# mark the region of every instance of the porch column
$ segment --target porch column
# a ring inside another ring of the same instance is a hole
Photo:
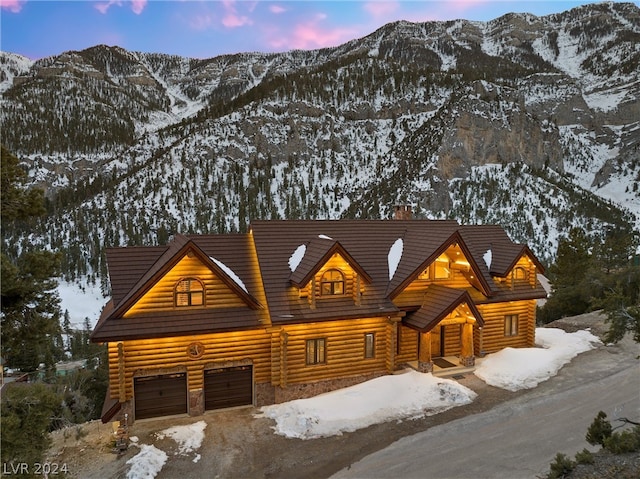
[[[470,367],[475,365],[475,358],[473,348],[473,323],[468,322],[463,324],[462,333],[461,344],[461,348],[460,363],[466,367]]]
[[[431,332],[425,332],[427,333],[419,332],[419,347],[418,370],[421,372],[427,373],[433,371],[433,365],[431,353]]]

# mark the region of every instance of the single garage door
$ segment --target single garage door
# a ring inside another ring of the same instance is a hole
[[[205,409],[208,410],[253,404],[252,377],[253,376],[252,365],[235,367],[209,370],[205,371],[204,381],[205,397]]]
[[[135,411],[135,419],[141,419],[162,416],[187,413],[187,380],[186,373],[172,374],[135,378],[134,379]]]

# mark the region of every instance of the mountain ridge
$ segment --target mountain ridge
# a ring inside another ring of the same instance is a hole
[[[204,60],[136,52],[103,45],[30,62],[7,52],[0,55],[3,143],[22,160],[34,184],[46,185],[51,215],[24,231],[10,231],[13,242],[66,249],[66,277],[106,277],[103,246],[163,243],[171,232],[210,232],[243,231],[252,218],[388,218],[394,203],[413,204],[416,217],[455,218],[462,222],[503,224],[514,240],[528,243],[544,261],[552,261],[559,238],[576,225],[596,236],[613,227],[637,232],[640,225],[640,77],[640,9],[633,4],[592,4],[554,15],[509,14],[487,22],[454,21],[417,23],[400,21],[382,27],[368,35],[333,48],[279,53],[237,53]]]

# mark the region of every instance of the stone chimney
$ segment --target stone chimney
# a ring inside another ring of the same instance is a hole
[[[395,205],[394,214],[394,220],[408,220],[412,219],[412,210],[411,205]]]

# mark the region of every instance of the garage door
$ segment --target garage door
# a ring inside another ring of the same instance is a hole
[[[205,409],[209,410],[223,408],[246,405],[250,405],[253,403],[252,380],[252,366],[245,366],[209,370],[205,371],[204,383],[205,395]]]
[[[186,373],[173,374],[136,378],[134,380],[135,410],[135,419],[141,419],[169,415],[187,413],[187,382]]]

